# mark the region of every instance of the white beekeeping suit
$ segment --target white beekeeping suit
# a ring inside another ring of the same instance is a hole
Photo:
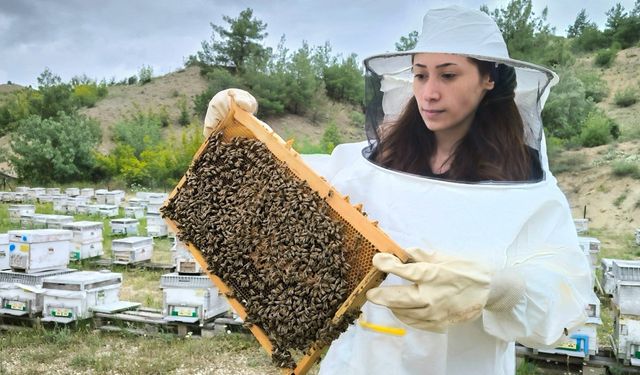
[[[350,196],[352,203],[363,203],[368,215],[402,247],[415,247],[470,260],[494,271],[516,273],[524,283],[524,289],[514,306],[504,310],[484,309],[478,319],[451,326],[443,334],[419,329],[402,323],[388,308],[367,302],[359,319],[333,343],[321,364],[320,374],[515,374],[515,340],[530,347],[543,347],[553,345],[568,330],[584,322],[586,302],[593,298],[592,276],[588,262],[580,249],[567,201],[549,170],[540,119],[540,112],[551,86],[557,82],[557,76],[547,69],[509,58],[505,43],[495,23],[483,13],[458,7],[430,10],[425,17],[421,38],[413,51],[374,56],[365,61],[369,77],[379,79],[378,116],[380,122],[399,113],[396,107],[412,96],[401,90],[411,79],[407,69],[411,66],[411,54],[421,52],[452,53],[510,65],[516,68],[518,84],[516,99],[525,127],[527,144],[540,152],[544,176],[541,181],[512,183],[498,182],[466,183],[439,180],[382,168],[365,157],[373,145],[366,142],[339,145],[330,156],[307,156],[306,161],[342,193]],[[383,285],[406,284],[410,282],[389,274]]]

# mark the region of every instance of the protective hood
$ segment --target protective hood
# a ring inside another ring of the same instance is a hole
[[[379,132],[380,126],[394,121],[408,101],[413,98],[412,87],[412,56],[417,53],[444,53],[460,55],[511,66],[516,70],[517,84],[515,100],[523,120],[526,144],[541,152],[543,168],[548,169],[542,131],[541,112],[549,93],[549,89],[558,82],[558,76],[547,68],[510,58],[506,44],[498,27],[491,17],[482,12],[457,6],[452,6],[444,8],[431,10],[424,15],[422,32],[415,48],[409,51],[387,53],[370,56],[363,61],[366,69],[365,79],[366,133],[371,148],[380,140]]]

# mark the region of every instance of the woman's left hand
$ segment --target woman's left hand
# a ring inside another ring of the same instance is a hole
[[[367,292],[367,297],[371,302],[388,307],[398,319],[406,324],[420,329],[438,332],[444,332],[450,325],[474,319],[480,316],[489,299],[492,283],[492,273],[487,267],[469,260],[435,253],[429,253],[417,248],[406,249],[413,259],[414,263],[403,263],[393,255],[386,253],[377,253],[373,259],[373,265],[382,272],[392,273],[415,284],[408,285],[389,286],[374,288]]]

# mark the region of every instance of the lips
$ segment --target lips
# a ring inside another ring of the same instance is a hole
[[[422,111],[427,118],[431,118],[436,117],[441,114],[445,112],[444,110],[427,109],[423,109]]]

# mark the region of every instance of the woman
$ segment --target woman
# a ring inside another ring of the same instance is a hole
[[[551,346],[568,331],[584,322],[587,301],[593,297],[591,270],[579,246],[569,207],[549,170],[541,127],[540,110],[557,76],[546,68],[511,59],[496,23],[484,13],[455,6],[426,12],[420,41],[413,51],[383,54],[366,59],[368,108],[366,127],[369,143],[339,145],[330,157],[311,156],[305,159],[353,202],[363,202],[369,216],[414,258],[412,263],[403,264],[391,254],[375,254],[373,265],[389,275],[381,287],[370,290],[360,318],[332,344],[321,364],[320,374],[515,374],[515,341],[531,347]],[[205,133],[219,121],[229,104],[224,92],[213,98],[205,123]],[[255,107],[255,100],[243,92],[235,94],[244,108]]]

